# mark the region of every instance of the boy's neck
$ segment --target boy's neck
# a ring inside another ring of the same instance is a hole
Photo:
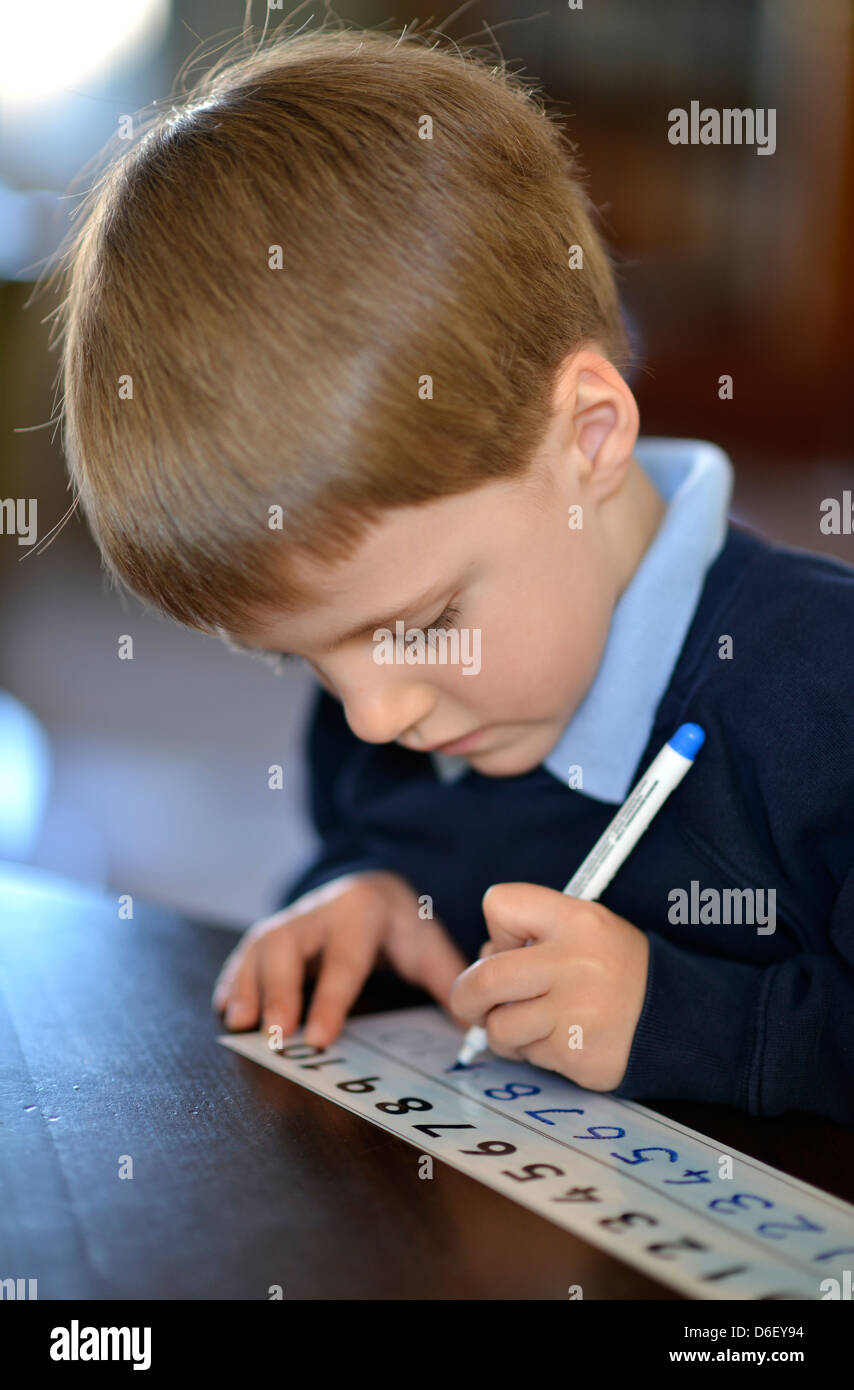
[[[667,509],[667,504],[637,460],[633,457],[630,462],[624,483],[613,502],[612,533],[620,537],[616,551],[616,561],[618,568],[618,597],[624,592],[657,533]]]

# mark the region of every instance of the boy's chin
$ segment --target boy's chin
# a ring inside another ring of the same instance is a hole
[[[522,743],[511,742],[506,745],[492,750],[473,750],[462,757],[477,772],[484,776],[505,777],[523,775],[539,766],[546,754],[541,755],[536,751],[526,750]]]

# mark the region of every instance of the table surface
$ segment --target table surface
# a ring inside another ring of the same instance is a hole
[[[267,1299],[270,1285],[280,1285],[285,1299],[566,1299],[569,1285],[580,1284],[589,1299],[676,1299],[678,1294],[439,1161],[432,1182],[420,1181],[413,1146],[216,1043],[224,1027],[208,1002],[218,968],[239,937],[234,931],[136,901],[133,920],[119,920],[117,900],[11,864],[1,864],[0,880],[0,1278],[38,1278],[38,1299]],[[854,1134],[806,1115],[759,1119],[720,1106],[654,1101],[650,1107],[849,1201],[854,1200]],[[354,1013],[433,1001],[382,971],[370,979]],[[119,1178],[124,1155],[133,1160],[133,1178]]]

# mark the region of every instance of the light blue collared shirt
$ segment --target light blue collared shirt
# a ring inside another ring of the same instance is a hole
[[[732,463],[719,447],[704,441],[652,438],[638,440],[633,454],[668,505],[656,535],[641,560],[629,584],[616,603],[603,656],[591,686],[542,766],[567,786],[571,767],[581,767],[584,794],[605,802],[622,804],[630,788],[632,775],[649,740],[657,708],[670,680],[700,597],[706,574],[725,543],[734,475]],[[429,753],[440,779],[453,782],[471,768],[465,756]]]

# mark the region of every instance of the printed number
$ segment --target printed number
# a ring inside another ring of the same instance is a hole
[[[708,1204],[710,1209],[723,1212],[728,1210],[730,1214],[734,1208],[741,1208],[748,1203],[755,1202],[766,1208],[772,1207],[775,1203],[754,1194],[737,1194],[732,1197],[712,1199]]]
[[[435,1124],[432,1126],[424,1124],[415,1124],[413,1128],[426,1134],[431,1137],[440,1137],[439,1131],[445,1129],[464,1129],[475,1128],[475,1125],[468,1123],[446,1123],[444,1124]]]
[[[660,1222],[644,1213],[629,1211],[617,1217],[605,1218],[601,1219],[598,1224],[609,1229],[627,1228],[639,1223],[644,1223],[653,1227]]]
[[[553,1126],[556,1122],[543,1118],[547,1115],[557,1113],[563,1113],[584,1114],[583,1109],[577,1108],[551,1108],[543,1110],[529,1110],[524,1113],[531,1117],[540,1120],[544,1123]]]
[[[790,1231],[806,1231],[822,1232],[826,1229],[809,1221],[804,1217],[799,1215],[791,1222],[778,1221],[761,1223],[757,1228],[757,1233],[770,1235],[775,1228],[781,1234],[772,1238],[783,1238],[784,1234]]]
[[[403,1114],[411,1110],[424,1111],[432,1109],[432,1103],[419,1098],[405,1097],[397,1101],[380,1102],[376,1104],[376,1108],[388,1114]]]
[[[708,1247],[692,1238],[684,1237],[677,1241],[671,1241],[652,1244],[646,1247],[649,1252],[663,1257],[666,1250],[679,1251],[683,1250],[698,1251],[704,1253],[708,1252]]]
[[[611,1155],[628,1164],[637,1164],[647,1162],[652,1160],[642,1155],[660,1152],[668,1154],[670,1162],[676,1162],[678,1155],[674,1150],[660,1146],[648,1146],[634,1149],[632,1150],[634,1157],[627,1157],[613,1150]]]
[[[482,1141],[475,1149],[467,1150],[462,1150],[459,1152],[475,1155],[504,1155],[516,1152],[516,1146],[504,1141]]]
[[[503,1170],[503,1174],[518,1181],[529,1181],[543,1177],[548,1173],[563,1176],[563,1171],[553,1165],[544,1163],[524,1164],[521,1174],[507,1170]]]
[[[512,1100],[520,1096],[530,1096],[540,1093],[540,1087],[524,1083],[511,1083],[505,1087],[488,1089],[483,1093],[488,1097],[498,1100]]]
[[[745,1265],[734,1266],[700,1276],[702,1282],[714,1282],[745,1273],[749,1267]]]

